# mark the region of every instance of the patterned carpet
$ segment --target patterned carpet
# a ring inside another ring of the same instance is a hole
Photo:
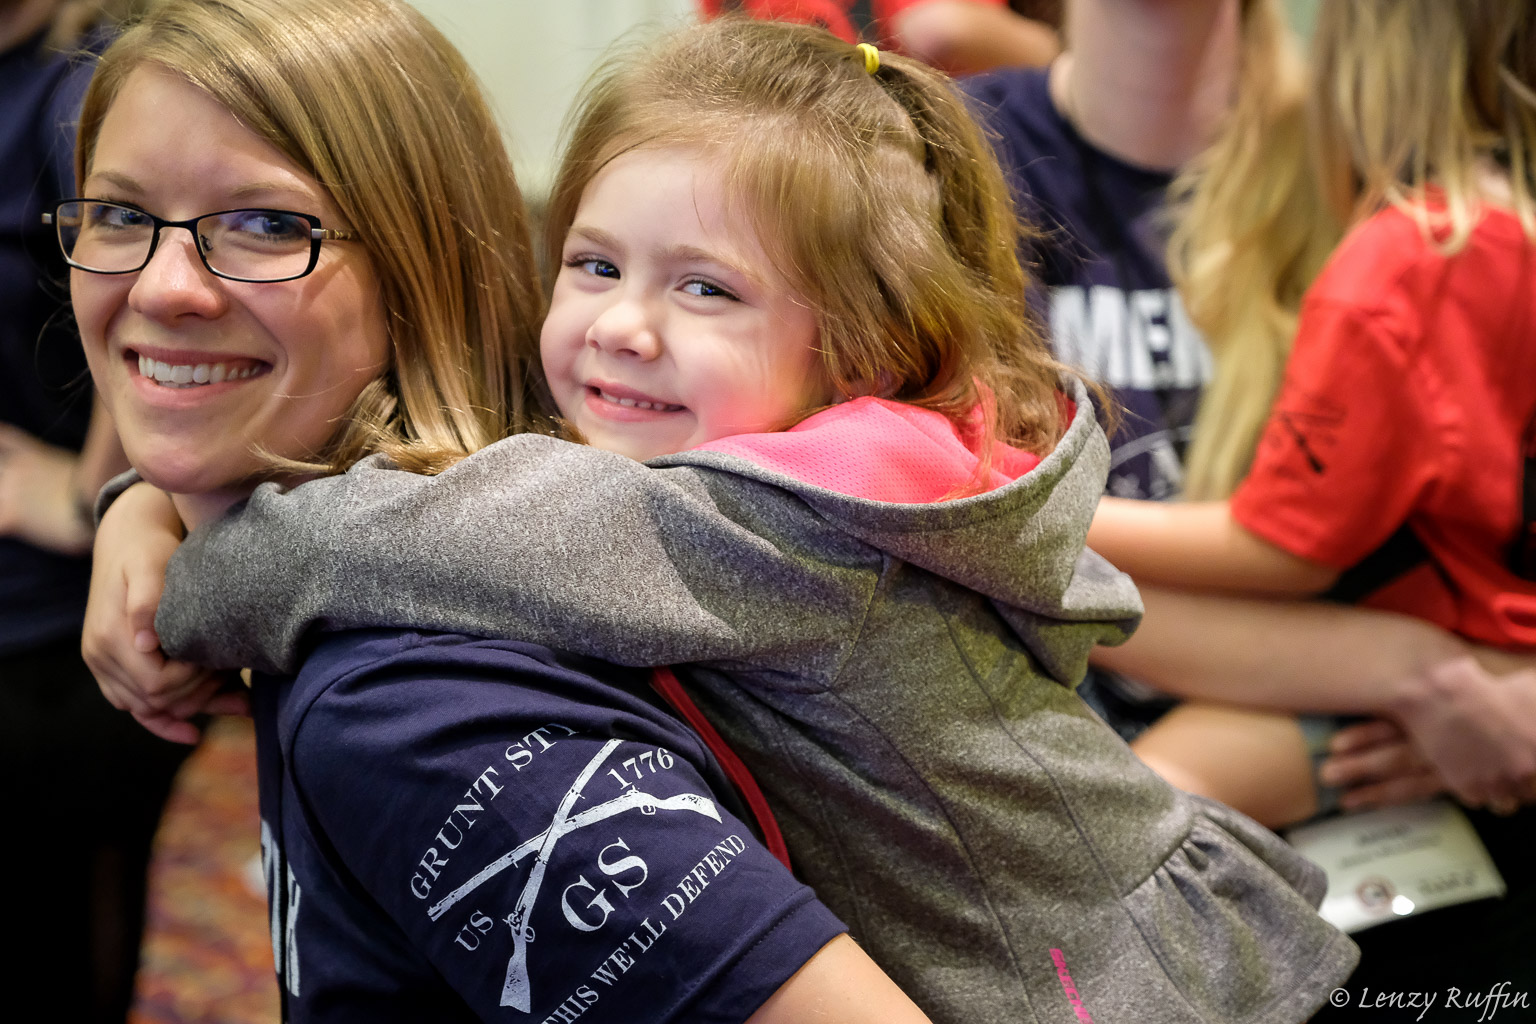
[[[216,719],[203,743],[181,770],[157,838],[151,873],[147,929],[130,1024],[276,1024],[280,1014],[261,879],[253,731],[249,719]]]

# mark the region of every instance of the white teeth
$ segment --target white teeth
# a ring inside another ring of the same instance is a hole
[[[222,363],[208,364],[187,364],[173,365],[139,355],[139,371],[142,376],[150,378],[162,385],[173,387],[188,387],[206,384],[216,384],[228,380],[239,380],[247,378],[257,372],[258,367],[253,365],[231,368]]]
[[[637,408],[642,410],[665,411],[674,411],[682,407],[665,403],[638,400],[626,397],[622,398],[609,395],[599,390],[598,393],[605,401],[625,407]]]

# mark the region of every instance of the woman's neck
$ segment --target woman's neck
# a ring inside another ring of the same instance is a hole
[[[1050,92],[1053,103],[1090,144],[1126,162],[1151,169],[1175,171],[1208,144],[1231,105],[1238,71],[1240,29],[1238,0],[1077,0],[1069,6],[1068,49],[1050,68]]]

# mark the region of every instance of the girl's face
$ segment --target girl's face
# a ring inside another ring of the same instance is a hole
[[[376,279],[363,248],[355,242],[324,241],[312,274],[279,283],[243,283],[218,278],[205,269],[189,230],[163,228],[151,261],[138,272],[109,276],[74,269],[71,281],[74,308],[91,371],[131,462],[148,481],[180,497],[184,518],[192,508],[215,512],[247,491],[262,468],[254,447],[287,457],[307,457],[330,438],[340,418],[364,386],[383,371],[390,351]],[[267,208],[317,215],[326,228],[349,228],[322,187],[200,89],[151,64],[131,72],[104,118],[83,196],[126,203],[167,220],[181,220],[230,209]]]
[[[799,300],[771,264],[750,225],[727,208],[718,167],[690,150],[642,147],[612,160],[586,187],[567,237],[540,346],[543,366],[560,413],[593,445],[641,460],[687,449],[724,436],[781,429],[828,398],[819,371],[815,313]]]

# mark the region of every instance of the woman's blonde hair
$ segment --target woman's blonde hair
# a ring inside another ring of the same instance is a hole
[[[639,147],[686,147],[720,163],[725,188],[796,295],[816,314],[825,383],[836,398],[872,395],[933,408],[961,425],[979,404],[990,419],[984,442],[996,437],[1040,453],[1052,447],[1062,428],[1057,388],[1062,370],[1023,316],[1024,276],[1015,253],[1019,230],[1003,177],[990,149],[947,78],[915,61],[882,51],[877,71],[866,71],[866,54],[820,29],[725,17],[615,55],[590,82],[572,116],[569,141],[550,201],[547,238],[551,266],[558,266],[563,241],[588,182],[613,158]]]
[[[1251,0],[1243,7],[1238,82],[1234,106],[1213,143],[1186,168],[1170,189],[1170,208],[1175,221],[1168,252],[1168,267],[1192,323],[1202,332],[1212,352],[1216,372],[1204,391],[1186,463],[1184,496],[1193,500],[1224,499],[1245,475],[1284,372],[1302,296],[1339,240],[1343,226],[1322,200],[1314,174],[1306,121],[1306,73],[1298,46],[1272,0]]]
[[[1533,213],[1531,151],[1536,132],[1536,9],[1529,0],[1353,0],[1325,5],[1319,15],[1314,52],[1316,87],[1313,98],[1319,172],[1324,194],[1336,212],[1353,220],[1391,202],[1413,213],[1428,236],[1450,254],[1464,246],[1478,218],[1480,167],[1494,161],[1508,171],[1513,206],[1528,236],[1536,237],[1536,217]],[[1444,199],[1444,222],[1434,224],[1423,199],[1432,184]]]
[[[1265,0],[1252,0],[1245,25],[1244,62],[1236,107],[1221,136],[1174,187],[1180,220],[1171,240],[1169,263],[1193,322],[1204,332],[1216,359],[1216,374],[1201,405],[1188,461],[1186,496],[1197,499],[1225,497],[1245,474],[1283,376],[1302,296],[1349,224],[1391,203],[1416,217],[1427,238],[1449,253],[1463,247],[1478,218],[1480,166],[1491,160],[1507,168],[1513,205],[1528,235],[1536,237],[1531,190],[1531,146],[1536,137],[1536,27],[1530,0],[1329,0],[1322,5],[1315,32],[1310,86],[1277,14]],[[1443,215],[1423,201],[1432,185],[1443,199]]]
[[[146,64],[171,70],[204,91],[326,189],[366,249],[378,278],[392,356],[388,371],[362,392],[331,440],[307,468],[336,473],[370,452],[383,451],[406,469],[431,472],[531,423],[542,303],[525,210],[498,128],[464,59],[425,18],[400,0],[160,0],[105,52],[84,101],[75,166],[82,183],[89,171],[103,120],[127,77]]]

